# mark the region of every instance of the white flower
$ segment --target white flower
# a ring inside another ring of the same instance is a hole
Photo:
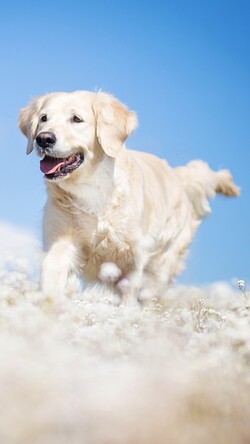
[[[112,283],[117,281],[121,275],[121,271],[114,263],[110,262],[106,262],[101,265],[99,272],[99,277],[101,280],[102,281],[106,283]]]
[[[246,286],[245,285],[245,281],[243,280],[238,280],[238,287],[241,292],[244,293],[245,291]]]

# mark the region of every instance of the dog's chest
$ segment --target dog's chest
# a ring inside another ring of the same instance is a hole
[[[72,199],[72,207],[76,207],[86,214],[97,216],[103,212],[109,201],[113,191],[113,160],[105,156],[99,163],[94,173],[89,177],[85,177],[83,182],[82,180],[62,183],[62,186],[65,191],[71,195]]]
[[[77,234],[77,242],[80,238],[80,247],[82,258],[82,270],[87,279],[97,279],[101,264],[105,262],[114,262],[121,270],[123,275],[127,273],[133,269],[135,261],[134,256],[134,246],[127,233],[114,223],[111,223],[106,217],[97,217],[85,214],[76,218],[75,222],[77,225],[76,236]]]

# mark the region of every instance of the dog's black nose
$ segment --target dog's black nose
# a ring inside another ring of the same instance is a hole
[[[36,138],[36,140],[37,144],[42,148],[52,147],[56,142],[56,137],[54,133],[50,132],[40,132]]]

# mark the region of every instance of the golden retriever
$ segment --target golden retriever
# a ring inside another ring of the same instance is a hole
[[[45,296],[63,295],[70,273],[82,274],[86,282],[97,282],[100,278],[100,267],[107,262],[114,263],[120,271],[117,276],[116,288],[125,288],[119,283],[128,282],[127,290],[138,295],[145,285],[156,293],[170,282],[183,267],[183,260],[193,236],[202,219],[210,210],[208,199],[218,193],[228,196],[238,196],[239,192],[228,170],[213,171],[203,161],[193,161],[185,166],[171,168],[166,161],[149,154],[126,149],[124,142],[137,126],[136,114],[110,95],[102,92],[75,91],[70,93],[52,93],[36,98],[25,108],[20,111],[19,127],[28,139],[27,155],[34,149],[41,159],[40,168],[44,175],[48,194],[44,215],[44,246],[46,253],[41,270],[41,286]]]

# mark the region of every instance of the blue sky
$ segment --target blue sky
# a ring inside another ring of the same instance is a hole
[[[53,91],[70,91],[78,89],[96,90],[100,88],[113,94],[138,113],[139,127],[126,145],[131,148],[148,151],[165,158],[174,166],[199,158],[206,160],[214,169],[229,168],[233,173],[236,183],[243,189],[240,199],[226,199],[219,197],[212,204],[213,214],[204,222],[195,238],[190,253],[186,271],[182,274],[181,281],[198,284],[235,278],[249,279],[249,253],[250,229],[249,193],[250,177],[249,171],[250,155],[250,2],[241,0],[159,1],[150,2],[136,1],[54,1],[33,2],[25,0],[21,2],[6,2],[0,6],[0,94],[1,98],[0,123],[2,168],[0,181],[1,189],[0,219],[30,230],[40,236],[42,211],[46,196],[38,160],[34,154],[27,157],[25,153],[26,141],[17,128],[18,111],[34,96]]]

